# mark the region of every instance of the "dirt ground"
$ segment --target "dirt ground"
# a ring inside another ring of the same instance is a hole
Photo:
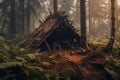
[[[108,74],[104,68],[104,64],[105,58],[102,52],[98,51],[89,51],[81,49],[79,50],[67,50],[55,51],[52,53],[47,54],[43,54],[39,56],[36,57],[34,61],[34,62],[38,62],[36,63],[40,65],[38,66],[41,66],[47,69],[53,70],[56,71],[62,71],[60,70],[66,67],[71,66],[79,73],[78,79],[76,80],[112,80],[111,76]],[[52,62],[53,60],[56,63],[58,64],[52,64],[52,65],[48,62]],[[42,61],[40,60],[38,59],[42,59]],[[44,64],[42,65],[39,64]]]
[[[59,54],[65,57],[66,59],[67,57],[67,60],[72,62],[76,64],[78,66],[81,73],[83,77],[83,80],[112,80],[112,79],[108,73],[104,70],[104,66],[103,65],[105,58],[103,55],[104,54],[96,51],[92,51],[78,50],[63,50],[61,51],[55,51],[54,54]]]

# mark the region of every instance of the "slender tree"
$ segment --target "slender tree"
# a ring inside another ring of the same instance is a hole
[[[91,7],[91,0],[89,0],[89,36],[91,36],[92,31],[93,33],[92,28],[92,21],[91,10],[92,12]]]
[[[20,3],[21,7],[20,5],[21,11],[21,32],[23,35],[24,31],[24,13],[25,15],[24,10],[24,0],[20,0]]]
[[[10,35],[14,35],[16,33],[15,20],[16,19],[15,16],[15,0],[10,0],[11,5],[10,10],[10,25],[8,30]]]
[[[5,31],[6,28],[8,33],[8,28],[10,25],[9,26],[9,21],[10,15],[7,14],[9,14],[8,7],[9,6],[10,8],[10,0],[9,1],[5,0],[3,0],[0,4],[0,24],[1,26],[0,31],[1,29],[0,33],[5,33],[6,29]]]
[[[86,4],[85,6],[86,0],[80,0],[80,10],[81,18],[80,16],[81,22],[81,47],[83,48],[87,48],[87,39],[86,32],[87,34],[86,29]]]
[[[15,21],[16,25],[16,33],[22,35],[23,35],[25,31],[24,30],[24,16],[25,18],[24,13],[25,15],[24,10],[24,0],[20,0],[16,1],[15,5],[16,4],[15,8],[16,14],[15,12],[16,16],[15,14],[16,18],[16,23]]]
[[[116,28],[115,30],[116,26],[116,0],[111,0],[111,34],[110,39],[107,45],[105,50],[108,52],[111,52],[112,50],[115,39],[115,32]]]

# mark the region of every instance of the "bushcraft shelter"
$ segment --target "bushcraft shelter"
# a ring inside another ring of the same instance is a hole
[[[51,15],[49,15],[45,21],[32,33],[31,34],[27,40],[26,41],[24,45],[24,48],[31,51],[35,51],[39,49],[42,50],[46,50],[50,51],[65,49],[72,48],[78,45],[80,40],[80,36],[77,34],[75,29],[73,25],[72,26],[72,22],[68,19],[68,14],[67,16],[65,12],[58,12],[58,13]]]

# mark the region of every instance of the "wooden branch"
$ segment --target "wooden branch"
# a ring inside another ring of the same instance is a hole
[[[52,53],[52,52],[49,45],[47,41],[45,41],[46,47],[47,47],[49,52]]]

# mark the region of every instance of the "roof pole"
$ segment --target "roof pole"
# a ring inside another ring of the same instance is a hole
[[[45,44],[48,49],[48,50],[51,54],[52,52],[49,45],[47,41],[45,41]]]

